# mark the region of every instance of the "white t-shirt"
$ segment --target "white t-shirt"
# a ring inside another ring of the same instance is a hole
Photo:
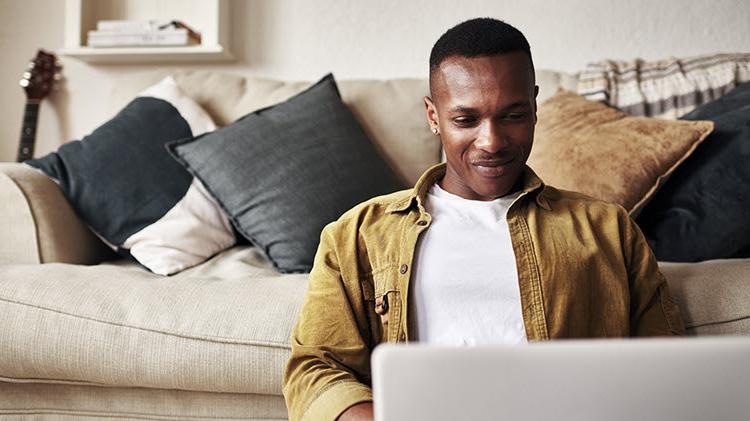
[[[410,286],[410,337],[417,341],[432,344],[451,345],[516,344],[528,342],[522,316],[516,263],[506,217],[508,209],[520,195],[520,191],[491,201],[468,200],[443,190],[435,183],[428,193],[425,208],[432,217],[431,225],[421,236],[417,246],[413,275]]]

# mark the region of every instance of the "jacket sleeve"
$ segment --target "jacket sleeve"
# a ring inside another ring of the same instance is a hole
[[[624,229],[623,231],[624,249],[628,270],[631,303],[630,304],[630,336],[658,336],[685,335],[685,330],[679,308],[671,294],[666,280],[658,268],[657,261],[638,226],[623,210]]]
[[[290,420],[306,420],[323,421],[334,420],[351,405],[372,400],[371,388],[364,383],[369,379],[370,361],[370,351],[362,337],[362,320],[366,318],[364,297],[356,279],[348,289],[343,278],[333,233],[336,227],[335,223],[324,228],[309,280],[308,288],[300,315],[291,337],[291,356],[285,369],[283,392],[289,412]]]

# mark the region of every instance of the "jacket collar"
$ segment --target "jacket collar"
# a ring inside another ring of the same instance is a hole
[[[416,204],[422,212],[427,193],[434,183],[441,179],[445,175],[446,169],[446,163],[441,163],[431,167],[421,176],[408,196],[405,197],[390,204],[386,209],[387,213],[406,211]],[[551,210],[549,203],[544,197],[543,193],[545,185],[532,169],[526,165],[522,174],[524,186],[520,197],[536,192],[535,198],[538,205],[546,210]]]

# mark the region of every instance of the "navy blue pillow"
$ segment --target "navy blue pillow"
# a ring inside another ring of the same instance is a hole
[[[723,97],[700,107],[680,118],[687,120],[713,120],[716,128],[697,149],[675,172],[638,216],[637,220],[659,260],[681,262],[690,262],[721,258],[750,257],[750,83],[746,83],[735,88]]]
[[[78,214],[99,234],[111,244],[120,245],[132,234],[141,230],[165,214],[186,194],[193,177],[164,152],[164,144],[169,141],[192,136],[189,125],[174,107],[162,99],[150,97],[137,97],[113,118],[82,139],[64,144],[57,151],[26,163],[43,171],[56,180]]]
[[[115,116],[81,140],[64,144],[57,151],[25,163],[40,170],[56,181],[79,216],[107,243],[124,256],[132,257],[154,273],[168,275],[200,263],[220,251],[234,244],[235,238],[227,217],[198,181],[169,155],[165,147],[167,142],[199,135],[216,127],[210,117],[197,103],[181,92],[173,78],[169,77],[140,94]]]
[[[378,153],[351,112],[342,101],[334,78],[330,74],[305,91],[279,104],[250,113],[232,124],[202,136],[168,144],[174,157],[202,182],[225,210],[238,232],[265,252],[278,270],[285,273],[306,272],[311,269],[323,227],[357,204],[373,197],[402,189],[403,185]]]

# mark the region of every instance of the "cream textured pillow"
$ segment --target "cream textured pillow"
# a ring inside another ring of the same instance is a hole
[[[546,183],[561,189],[577,191],[592,197],[621,205],[635,215],[645,204],[676,167],[686,159],[714,128],[711,121],[673,121],[631,116],[597,102],[589,101],[574,93],[562,90],[539,106],[535,138],[528,164]]]

